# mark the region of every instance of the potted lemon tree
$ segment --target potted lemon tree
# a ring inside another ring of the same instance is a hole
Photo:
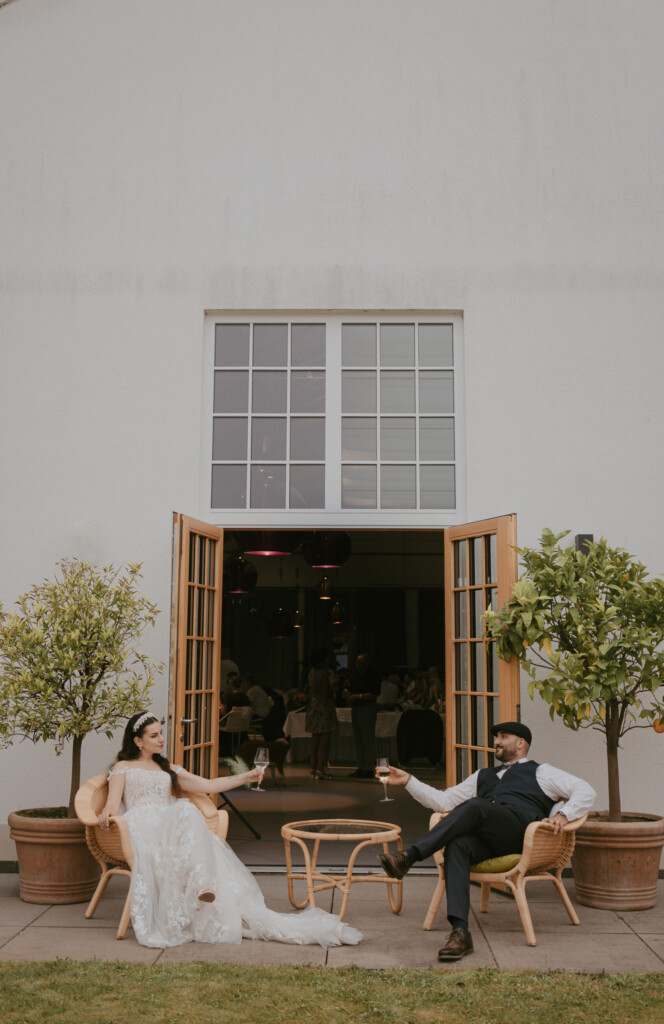
[[[54,578],[35,586],[20,596],[12,610],[0,610],[0,745],[7,746],[17,739],[53,742],[58,756],[69,748],[71,756],[70,787],[67,805],[55,808],[35,808],[14,812],[9,815],[10,835],[15,840],[19,865],[20,898],[35,903],[66,903],[87,900],[96,888],[98,865],[86,850],[84,828],[75,816],[74,797],[80,785],[81,750],[84,737],[93,732],[106,734],[110,739],[122,721],[144,707],[156,674],[161,669],[135,647],[146,625],[153,626],[159,610],[138,591],[141,565],[132,563],[123,569],[99,568],[74,558],[59,561]]]
[[[485,619],[488,635],[496,639],[498,655],[505,660],[516,657],[529,675],[528,691],[532,699],[537,692],[548,703],[552,720],[559,718],[571,730],[595,729],[605,736],[609,810],[594,813],[578,834],[573,866],[577,895],[582,904],[611,909],[645,909],[656,902],[658,872],[664,838],[664,818],[658,815],[622,811],[619,766],[621,738],[630,730],[655,727],[660,732],[664,711],[662,684],[664,680],[664,579],[651,577],[642,563],[622,549],[610,547],[605,539],[586,545],[582,551],[559,544],[569,531],[556,535],[544,529],[539,549],[517,548],[524,570],[509,601],[497,612],[486,610]]]

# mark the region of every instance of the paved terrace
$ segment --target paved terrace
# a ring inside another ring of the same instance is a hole
[[[92,921],[84,918],[85,904],[58,906],[32,905],[19,900],[17,874],[0,874],[0,960],[100,959],[155,963],[202,961],[266,964],[309,964],[338,967],[350,964],[368,968],[406,967],[457,971],[477,967],[594,972],[652,972],[664,970],[664,890],[654,909],[633,913],[592,910],[576,903],[572,879],[565,880],[580,918],[580,926],[572,927],[552,885],[537,882],[529,887],[529,899],[538,945],[528,948],[513,898],[495,893],[488,915],[479,912],[479,888],[473,886],[471,927],[476,951],[455,965],[438,965],[437,952],[450,930],[441,907],[432,932],[422,931],[422,922],[435,885],[434,871],[427,863],[404,878],[404,907],[398,916],[389,911],[386,885],[353,885],[346,920],[365,934],[361,945],[334,948],[326,952],[317,946],[298,946],[244,940],[238,947],[194,943],[170,950],[148,949],[137,944],[130,927],[123,941],[115,938],[128,882],[114,878]],[[310,783],[303,769],[288,768],[288,790],[272,788],[262,795],[240,791],[233,798],[264,837],[257,842],[238,818],[231,814],[229,841],[243,861],[254,870],[270,908],[289,911],[280,827],[285,821],[316,817],[351,817],[390,820],[401,825],[406,843],[425,831],[429,814],[399,789],[392,804],[378,804],[382,791],[375,783],[347,779],[347,773],[337,768],[335,783]],[[320,895],[318,905],[333,911],[340,909],[340,893],[327,892]],[[364,870],[379,870],[374,850],[361,863]],[[427,780],[427,770],[415,770],[417,775]],[[431,772],[429,781],[437,785],[438,774]],[[320,865],[331,866],[330,855]]]

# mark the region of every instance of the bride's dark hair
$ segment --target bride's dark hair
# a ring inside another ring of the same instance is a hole
[[[150,713],[140,712],[129,719],[124,733],[122,747],[117,756],[115,761],[129,761],[140,758],[140,750],[134,740],[142,736],[146,728],[153,723],[159,721],[157,717]],[[182,792],[177,775],[171,768],[168,760],[158,753],[152,753],[152,760],[164,771],[169,774],[171,781],[171,789],[174,796],[181,796]]]

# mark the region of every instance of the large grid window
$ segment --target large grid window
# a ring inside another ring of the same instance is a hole
[[[457,458],[458,434],[455,389],[456,328],[452,318],[356,318],[340,315],[317,322],[217,321],[214,326],[214,342],[211,507],[217,510],[314,510],[341,515],[345,512],[417,513],[456,512],[458,503]]]
[[[248,323],[220,323],[215,326],[215,352],[212,457],[212,508],[243,509],[323,509],[325,505],[325,390],[326,324]]]

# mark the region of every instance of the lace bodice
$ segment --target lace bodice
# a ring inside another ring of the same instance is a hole
[[[109,779],[114,775],[124,775],[125,781],[123,796],[123,802],[127,811],[131,810],[140,805],[159,806],[167,806],[175,800],[171,792],[171,778],[166,772],[147,769],[119,767],[114,769],[109,775]],[[172,766],[177,773],[182,770],[179,766]]]

